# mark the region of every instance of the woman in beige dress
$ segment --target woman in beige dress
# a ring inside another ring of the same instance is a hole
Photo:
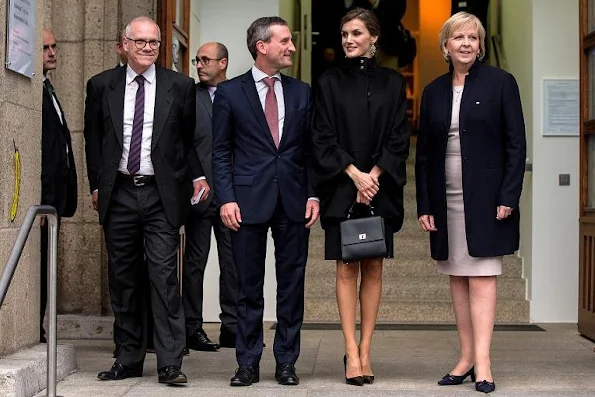
[[[468,377],[475,381],[476,390],[487,393],[495,390],[490,361],[490,347],[495,318],[497,276],[502,273],[502,257],[519,249],[519,199],[522,188],[526,149],[524,123],[518,87],[513,76],[503,70],[481,63],[485,51],[485,30],[478,18],[465,12],[459,12],[448,19],[441,28],[439,40],[440,49],[450,66],[450,71],[426,86],[422,99],[416,158],[416,180],[418,215],[421,228],[430,234],[432,258],[436,259],[439,272],[450,276],[451,294],[461,350],[459,361],[450,372],[439,381],[439,385],[459,385]]]

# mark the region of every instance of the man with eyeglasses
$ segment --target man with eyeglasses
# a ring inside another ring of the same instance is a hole
[[[56,69],[57,63],[57,41],[51,30],[45,28],[42,33],[43,49],[42,127],[41,142],[41,204],[50,205],[56,208],[59,226],[61,217],[72,217],[77,209],[77,178],[70,133],[63,110],[53,87],[48,77],[48,72]],[[45,217],[41,217],[40,254],[40,293],[40,343],[46,343],[45,332],[43,322],[47,304],[47,266],[48,244],[48,227]]]
[[[157,357],[158,383],[175,384],[187,383],[187,377],[181,370],[185,336],[183,305],[177,277],[177,250],[179,243],[179,229],[186,218],[192,200],[197,202],[202,188],[202,200],[208,198],[210,190],[194,148],[194,130],[196,122],[196,101],[194,81],[184,75],[155,66],[161,37],[159,26],[149,17],[137,17],[126,26],[123,47],[128,59],[128,66],[108,70],[93,77],[87,83],[84,134],[89,183],[93,205],[99,212],[99,219],[103,227],[108,255],[108,275],[111,303],[120,336],[117,358],[111,369],[98,374],[99,380],[117,380],[142,376],[147,337],[143,333],[143,317],[147,315],[143,297],[144,272],[148,272],[151,288],[152,315],[154,320],[154,347]],[[142,265],[146,254],[146,267]]]
[[[204,202],[193,206],[190,215],[185,224],[186,242],[183,275],[183,296],[186,321],[186,344],[188,348],[201,351],[215,351],[222,347],[235,348],[235,339],[237,324],[237,313],[235,305],[237,296],[237,276],[231,249],[230,232],[222,222],[217,210],[216,202],[211,191],[211,196]],[[195,133],[196,150],[208,181],[212,181],[212,103],[216,94],[217,85],[225,80],[228,63],[228,50],[222,43],[210,42],[201,46],[193,63],[196,67],[200,83],[196,84],[197,92],[197,123]],[[220,318],[221,322],[219,344],[212,342],[203,329],[203,296],[204,274],[210,249],[211,237],[211,230],[213,230],[216,238],[220,273],[219,284],[219,302],[221,310]]]

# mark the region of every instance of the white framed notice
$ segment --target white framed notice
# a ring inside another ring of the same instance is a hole
[[[543,106],[543,136],[579,136],[579,79],[543,79],[543,95],[544,99]]]
[[[35,20],[36,0],[9,0],[8,4],[6,48],[6,67],[29,78],[34,77],[34,57],[36,53],[35,40]]]

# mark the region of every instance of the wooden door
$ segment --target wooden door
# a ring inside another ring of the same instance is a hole
[[[579,22],[580,34],[580,161],[580,192],[579,247],[579,298],[578,329],[581,334],[595,341],[595,0],[580,0]]]
[[[189,76],[189,24],[190,0],[159,0],[157,10],[157,21],[161,29],[161,49],[159,58],[157,62],[160,66],[175,70]]]

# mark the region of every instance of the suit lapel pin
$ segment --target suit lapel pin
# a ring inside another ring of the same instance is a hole
[[[477,100],[475,104],[478,105],[481,103],[478,101]]]

